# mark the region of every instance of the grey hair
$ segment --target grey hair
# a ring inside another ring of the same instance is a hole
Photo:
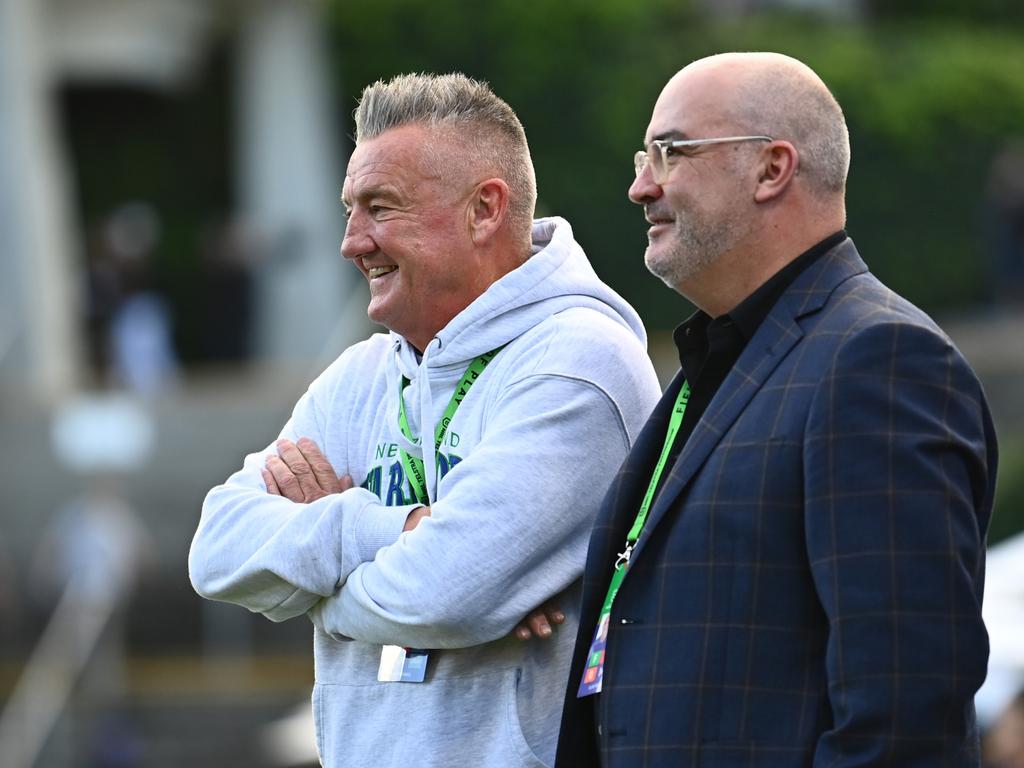
[[[756,59],[764,65],[746,71],[737,84],[736,98],[732,105],[736,113],[732,116],[745,130],[792,142],[800,156],[798,171],[812,189],[825,193],[842,193],[845,189],[850,162],[850,143],[848,129],[841,107],[826,85],[810,67],[791,57],[774,53],[720,54],[737,60]]]
[[[484,166],[497,172],[510,187],[510,219],[513,229],[528,239],[536,200],[536,178],[524,129],[513,109],[494,93],[487,84],[458,73],[439,75],[422,73],[399,75],[386,82],[380,79],[364,89],[355,113],[356,143],[374,138],[393,128],[408,124],[425,124],[450,134],[459,142],[461,158],[448,160],[460,168],[468,164]]]

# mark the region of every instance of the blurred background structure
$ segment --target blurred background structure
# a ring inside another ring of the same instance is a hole
[[[362,279],[337,253],[345,222],[339,200],[356,96],[367,83],[401,72],[458,70],[485,80],[521,114],[539,171],[539,215],[566,215],[602,277],[639,308],[651,334],[651,351],[664,377],[675,369],[670,330],[691,311],[643,268],[644,221],[624,195],[654,100],[668,76],[693,58],[727,49],[776,49],[807,61],[830,84],[846,110],[853,140],[847,227],[876,274],[938,318],[977,369],[992,401],[1003,450],[986,613],[993,635],[993,680],[978,701],[987,723],[996,724],[1024,683],[1024,605],[1018,536],[1024,526],[1024,6],[1015,0],[566,0],[555,3],[497,0],[472,6],[450,0],[0,0],[0,488],[0,766],[119,767],[300,765],[309,760],[308,699],[312,672],[309,625],[297,619],[280,625],[194,597],[186,579],[186,554],[204,492],[239,466],[245,453],[271,442],[309,380],[346,346],[369,333]],[[999,725],[998,759],[1013,753]]]

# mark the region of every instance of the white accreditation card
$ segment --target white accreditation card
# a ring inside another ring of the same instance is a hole
[[[378,681],[385,682],[405,682],[418,683],[424,681],[428,655],[425,650],[405,648],[400,646],[386,645],[382,647],[381,659],[378,672]]]

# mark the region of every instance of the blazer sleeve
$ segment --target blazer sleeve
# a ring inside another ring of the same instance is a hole
[[[809,413],[804,461],[806,546],[815,586],[828,619],[827,671],[833,726],[817,743],[814,766],[893,765],[906,766],[977,765],[977,738],[972,697],[985,677],[989,642],[981,616],[985,535],[991,510],[996,464],[995,438],[980,384],[960,354],[946,338],[927,326],[888,322],[847,334],[824,373]]]

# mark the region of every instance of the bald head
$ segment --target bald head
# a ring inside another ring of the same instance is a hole
[[[630,200],[643,205],[650,227],[645,262],[654,274],[713,316],[729,311],[796,256],[845,226],[845,185],[849,162],[849,139],[842,111],[824,83],[810,68],[795,59],[775,53],[728,53],[701,59],[683,68],[668,82],[657,100],[645,136],[646,151],[629,192]]]
[[[813,192],[824,195],[840,195],[844,193],[850,158],[849,138],[844,116],[839,105],[825,84],[813,70],[798,60],[781,54],[765,53],[723,53],[695,61],[676,74],[665,88],[665,94],[676,88],[692,87],[695,82],[706,82],[712,85],[707,92],[714,95],[714,104],[708,105],[709,114],[715,114],[724,127],[748,134],[763,134],[793,143],[799,154],[798,175]]]

